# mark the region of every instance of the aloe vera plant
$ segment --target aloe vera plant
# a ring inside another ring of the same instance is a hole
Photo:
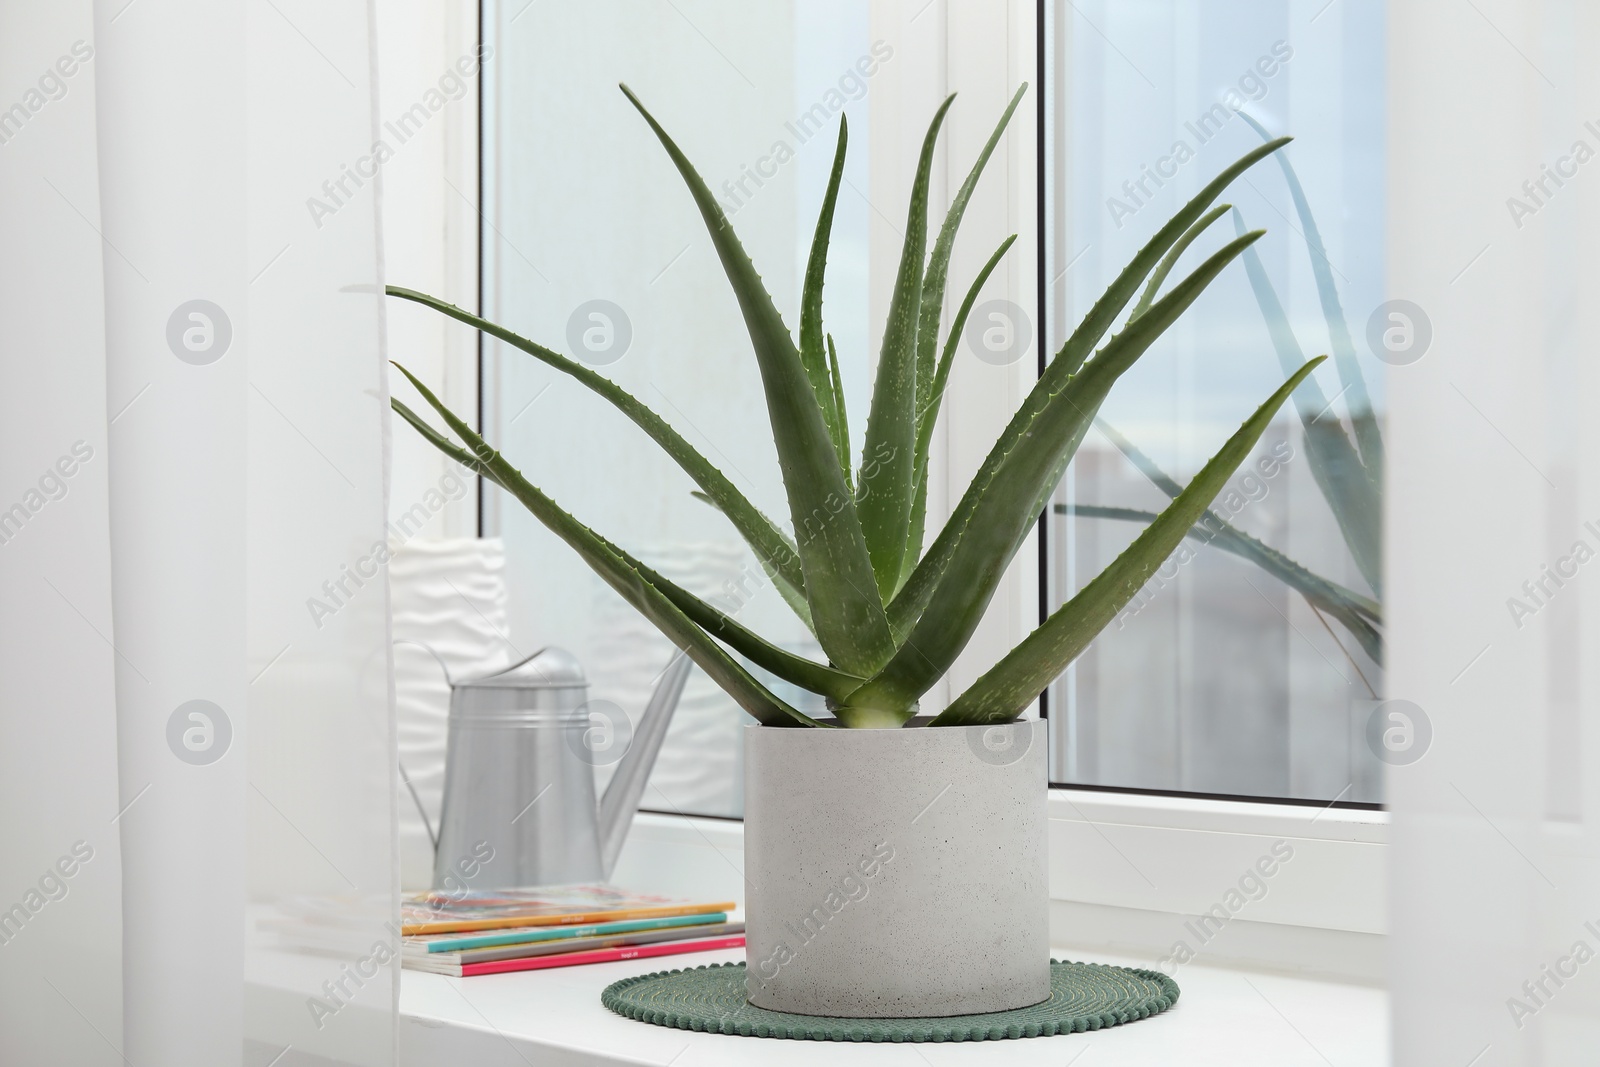
[[[940,344],[950,257],[964,210],[1027,85],[1015,94],[951,203],[931,250],[927,246],[928,187],[936,139],[953,97],[936,112],[922,145],[859,464],[852,471],[848,423],[835,345],[822,326],[822,298],[828,243],[848,140],[844,119],[803,282],[798,335],[792,335],[715,197],[672,138],[626,86],[621,89],[660,141],[688,188],[742,312],[761,376],[789,510],[789,531],[762,513],[663,419],[603,376],[533,341],[422,293],[391,287],[390,295],[422,304],[483,331],[569,375],[605,398],[657,442],[740,533],[826,654],[825,664],[786,651],[658,573],[559,507],[406,369],[400,368],[457,439],[453,440],[397,399],[393,409],[442,452],[508,491],[688,655],[747,712],[768,726],[827,726],[777,697],[748,670],[741,659],[825,699],[840,726],[859,728],[902,727],[963,649],[1113,384],[1261,232],[1246,233],[1225,244],[1163,295],[1156,295],[1176,256],[1217,215],[1212,205],[1235,177],[1288,141],[1271,140],[1223,171],[1157,232],[1098,300],[1050,362],[993,447],[944,526],[924,550],[929,448],[937,415],[966,319],[985,281],[1015,239],[1007,238],[974,279]],[[1086,647],[1183,539],[1284,403],[1320,360],[1304,364],[1248,418],[1184,490],[1106,570],[931,720],[934,727],[1009,722]],[[1118,331],[1111,331],[1147,277],[1151,282]]]
[[[1276,155],[1299,220],[1341,388],[1334,400],[1345,398],[1352,431],[1347,433],[1315,379],[1306,379],[1293,394],[1313,478],[1335,518],[1352,560],[1374,595],[1369,597],[1317,574],[1208,512],[1188,536],[1253,563],[1301,594],[1313,609],[1342,625],[1372,662],[1383,665],[1381,536],[1384,444],[1319,230],[1306,195],[1286,153]],[[1246,273],[1282,371],[1294,373],[1307,362],[1279,298],[1254,247],[1242,252]],[[1098,426],[1126,458],[1160,490],[1175,499],[1183,488],[1126,438],[1102,421]],[[1084,517],[1150,523],[1157,515],[1144,510],[1076,504],[1056,506],[1056,512]],[[1266,143],[1273,143],[1270,133],[1243,111],[1240,115]],[[1237,236],[1247,232],[1241,213],[1231,212]],[[1208,224],[1225,212],[1214,209],[1204,220]]]

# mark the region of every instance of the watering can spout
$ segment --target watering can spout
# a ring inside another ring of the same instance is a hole
[[[693,663],[682,651],[677,651],[664,671],[634,733],[632,743],[617,767],[598,805],[598,822],[602,878],[609,879],[616,864]]]

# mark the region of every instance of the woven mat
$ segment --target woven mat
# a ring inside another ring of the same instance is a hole
[[[615,982],[602,993],[602,1003],[611,1010],[634,1020],[681,1029],[730,1035],[793,1039],[870,1042],[927,1042],[989,1040],[1045,1036],[1097,1029],[1139,1020],[1168,1009],[1180,996],[1175,981],[1157,971],[1051,960],[1052,996],[1039,1004],[1009,1011],[958,1016],[906,1019],[834,1018],[782,1013],[752,1006],[745,1000],[744,963],[720,964],[654,973]]]

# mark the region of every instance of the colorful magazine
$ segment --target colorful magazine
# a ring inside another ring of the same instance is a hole
[[[717,923],[557,941],[527,943],[462,951],[406,953],[402,956],[405,968],[434,973],[455,974],[461,966],[507,960],[583,954],[602,949],[722,938],[744,934],[744,923]]]
[[[522,927],[484,933],[444,933],[417,935],[405,938],[404,949],[407,954],[455,952],[535,942],[555,941],[625,934],[644,931],[725,923],[729,914],[719,912],[651,919],[630,920],[571,926]]]
[[[743,935],[709,939],[671,942],[629,947],[622,947],[468,964],[439,968],[438,973],[460,977],[552,968],[699,952],[741,948],[746,943]]]
[[[543,926],[562,926],[695,915],[731,911],[736,905],[734,901],[703,902],[630,892],[602,884],[446,894],[432,892],[408,895],[401,902],[402,933],[408,935]]]

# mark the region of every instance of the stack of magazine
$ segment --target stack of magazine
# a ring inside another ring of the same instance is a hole
[[[743,925],[728,919],[735,902],[698,902],[630,892],[609,886],[593,885],[533,889],[413,894],[402,902],[402,964],[408,969],[461,977],[743,947]]]

